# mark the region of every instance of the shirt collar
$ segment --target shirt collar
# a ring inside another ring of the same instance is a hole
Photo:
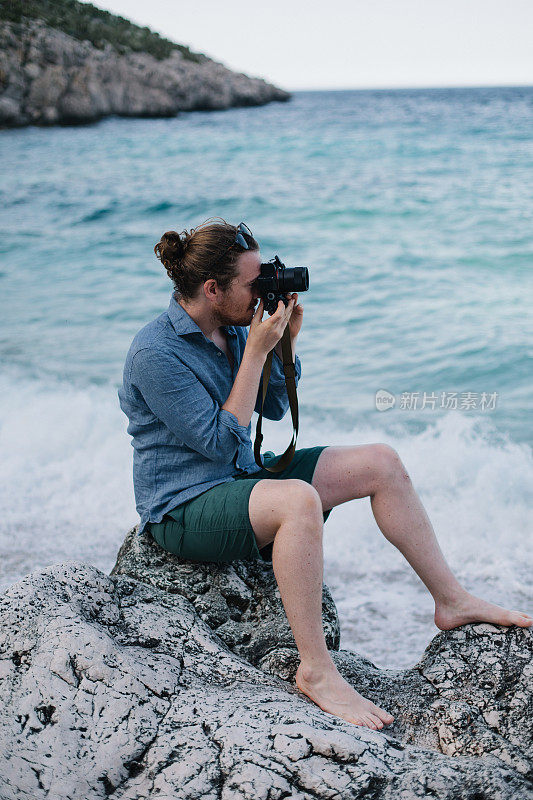
[[[204,335],[202,331],[197,324],[177,301],[173,292],[172,293],[167,313],[175,330],[178,335],[185,335],[193,333],[200,333]],[[235,327],[231,325],[229,326],[223,326],[228,334],[236,337],[237,333]]]

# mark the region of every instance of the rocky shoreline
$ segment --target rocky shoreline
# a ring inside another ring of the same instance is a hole
[[[328,587],[323,592],[323,623],[327,644],[340,671],[358,690],[393,713],[395,722],[380,732],[353,725],[322,711],[293,684],[298,658],[270,562],[235,562],[224,564],[187,562],[163,551],[148,535],[138,536],[135,528],[126,537],[110,576],[82,562],[68,562],[35,571],[0,595],[0,767],[2,800],[28,799],[89,800],[111,796],[125,800],[159,797],[198,800],[358,799],[408,800],[425,797],[467,800],[525,800],[532,791],[530,685],[532,670],[532,635],[528,629],[476,624],[437,634],[416,665],[406,670],[381,670],[354,652],[340,650],[339,621]]]
[[[174,50],[169,57],[159,60],[147,53],[133,52],[121,55],[108,43],[98,49],[88,41],[81,41],[38,20],[27,20],[20,23],[0,22],[0,127],[10,127],[32,125],[81,124],[94,122],[111,115],[134,117],[174,117],[181,111],[226,109],[232,107],[261,105],[274,101],[290,100],[290,94],[262,80],[234,72],[205,56],[200,56],[194,61],[188,59],[178,50]]]

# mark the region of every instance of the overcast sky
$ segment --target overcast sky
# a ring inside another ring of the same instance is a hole
[[[175,41],[207,55],[233,69],[266,79],[286,89],[509,85],[533,85],[533,0],[364,0],[326,0],[320,3],[313,0],[270,0],[263,2],[236,0],[190,0],[186,3],[173,0],[94,0],[94,4],[146,26]]]

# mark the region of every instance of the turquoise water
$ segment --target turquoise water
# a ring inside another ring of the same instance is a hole
[[[167,307],[172,284],[152,251],[163,230],[188,228],[213,215],[248,223],[259,241],[265,260],[277,253],[287,265],[309,267],[310,291],[299,296],[306,312],[297,350],[302,360],[300,446],[386,441],[399,451],[423,500],[450,563],[470,587],[498,602],[525,603],[528,583],[523,548],[527,544],[531,487],[531,267],[533,263],[533,88],[296,93],[290,103],[156,120],[109,119],[90,127],[12,130],[1,132],[0,290],[4,309],[0,335],[2,468],[0,496],[6,511],[0,524],[1,580],[4,587],[33,568],[67,558],[82,558],[108,571],[126,528],[137,521],[131,486],[131,450],[116,396],[125,354],[135,331]],[[380,535],[366,499],[336,509],[326,527],[325,574],[342,614],[343,642],[385,663],[410,661],[422,651],[431,632],[430,598],[400,556]],[[405,640],[391,654],[382,640],[392,603],[404,609]],[[290,438],[290,418],[266,428],[265,449],[284,449]],[[396,397],[393,409],[377,411],[374,394],[382,388]],[[354,564],[348,568],[340,548],[354,548]],[[425,610],[422,622],[415,617],[421,602]]]

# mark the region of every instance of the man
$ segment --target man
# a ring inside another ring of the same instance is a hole
[[[410,563],[435,599],[435,624],[444,631],[475,620],[528,627],[533,621],[529,615],[507,610],[473,596],[461,586],[446,563],[429,520],[398,453],[386,444],[323,446],[298,450],[287,469],[273,474],[255,464],[250,437],[252,412],[259,409],[262,369],[270,349],[275,349],[264,415],[280,420],[289,406],[281,366],[280,338],[288,324],[298,382],[302,368],[294,347],[303,322],[303,310],[296,293],[265,320],[256,282],[261,262],[258,245],[247,227],[208,222],[187,233],[166,232],[154,249],[176,286],[167,312],[143,328],[134,339],[126,360],[124,382],[119,394],[122,408],[129,417],[134,449],[134,484],[142,531],[146,526],[160,545],[184,558],[215,561],[269,556],[285,610],[301,659],[296,675],[296,686],[325,711],[359,725],[377,729],[393,722],[393,716],[355,691],[340,675],[328,651],[322,629],[323,526],[332,508],[355,498],[369,497],[378,527]],[[266,466],[276,462],[273,454],[264,457]]]

